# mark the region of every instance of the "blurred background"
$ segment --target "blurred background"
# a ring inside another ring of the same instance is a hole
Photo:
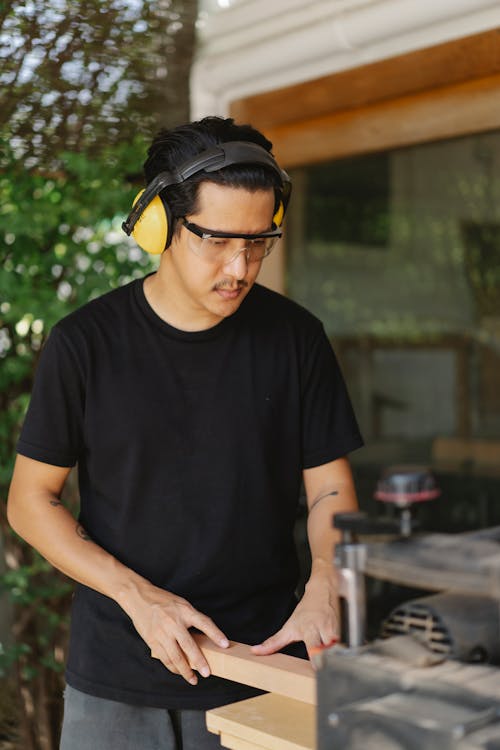
[[[444,493],[422,513],[426,529],[457,531],[500,523],[500,14],[497,0],[274,0],[110,0],[103,1],[27,0],[0,4],[0,749],[55,750],[58,741],[70,583],[30,550],[6,526],[5,505],[16,440],[29,397],[38,354],[51,325],[75,307],[152,269],[154,265],[119,229],[142,180],[141,167],[148,142],[157,129],[209,114],[230,115],[261,128],[274,144],[274,153],[295,184],[283,241],[263,267],[261,281],[307,306],[322,319],[341,363],[367,444],[352,457],[362,508],[375,512],[373,492],[382,468],[397,463],[422,463],[431,466]],[[78,509],[74,478],[67,489],[67,502]]]

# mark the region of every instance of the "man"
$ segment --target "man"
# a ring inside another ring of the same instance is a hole
[[[49,335],[40,360],[30,407],[22,430],[8,504],[8,516],[13,528],[56,566],[78,582],[73,604],[62,744],[63,750],[196,749],[219,747],[218,740],[204,729],[204,710],[256,694],[254,690],[211,676],[207,663],[192,637],[193,628],[206,634],[214,643],[227,648],[229,639],[254,644],[255,653],[263,655],[303,643],[309,649],[330,643],[338,633],[337,582],[332,563],[332,515],[356,507],[355,492],[346,454],[362,442],[339,369],[320,322],[303,308],[255,283],[261,264],[277,239],[290,192],[289,180],[270,154],[271,144],[257,131],[228,119],[207,118],[160,134],[153,143],[145,167],[147,186],[124,225],[148,251],[163,253],[157,272],[94,300],[58,323]],[[293,531],[301,480],[307,493],[312,570],[301,602],[296,601],[297,566]],[[70,468],[78,462],[81,512],[77,525],[59,499]]]

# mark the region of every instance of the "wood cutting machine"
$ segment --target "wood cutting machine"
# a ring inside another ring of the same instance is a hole
[[[382,475],[375,497],[397,509],[394,516],[373,519],[361,513],[336,515],[333,523],[343,534],[334,554],[340,574],[344,617],[343,646],[335,646],[320,655],[317,685],[317,750],[446,750],[453,748],[464,750],[500,750],[500,614],[500,527],[458,534],[415,533],[412,504],[436,498],[439,493],[432,474],[422,467],[392,467]],[[373,643],[366,643],[366,576],[426,591],[425,595],[397,606],[384,621]]]

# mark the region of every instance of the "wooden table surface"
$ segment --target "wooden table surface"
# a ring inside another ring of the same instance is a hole
[[[220,735],[221,746],[233,750],[314,750],[316,744],[315,707],[311,704],[271,693],[228,705],[207,712],[207,726],[210,731]]]

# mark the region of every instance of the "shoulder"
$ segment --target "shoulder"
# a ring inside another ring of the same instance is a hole
[[[125,340],[133,329],[135,288],[140,280],[136,280],[130,283],[106,293],[86,303],[59,320],[52,328],[43,348],[44,358],[53,357],[60,361],[64,359],[72,362],[85,371],[96,357],[111,350],[116,343]]]
[[[123,324],[131,305],[135,285],[139,284],[139,280],[136,280],[93,299],[70,313],[56,323],[52,330],[53,335],[73,340],[82,336],[87,339],[99,330],[112,329]]]

